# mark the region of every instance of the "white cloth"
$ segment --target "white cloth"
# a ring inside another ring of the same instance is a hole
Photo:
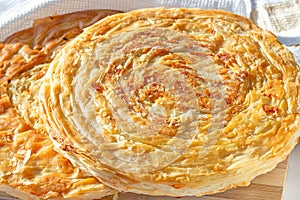
[[[253,21],[261,27],[274,33],[282,43],[288,46],[288,47],[294,54],[297,58],[300,64],[300,0],[252,0],[252,8],[251,17]]]

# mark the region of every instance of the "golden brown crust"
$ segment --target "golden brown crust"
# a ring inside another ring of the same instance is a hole
[[[246,18],[223,11],[214,10],[153,8],[133,11],[128,13],[111,16],[88,28],[60,52],[51,64],[43,86],[43,103],[50,132],[55,146],[74,163],[110,186],[120,190],[155,195],[185,196],[209,194],[237,186],[246,186],[256,176],[270,171],[290,153],[296,143],[299,126],[299,70],[293,55],[269,32],[262,30]]]
[[[1,53],[0,58],[1,61],[0,66],[0,80],[10,80],[13,76],[18,74],[39,64],[45,63],[49,63],[62,46],[69,41],[82,32],[83,28],[88,26],[108,15],[118,13],[121,11],[105,10],[89,10],[87,11],[83,11],[55,16],[50,16],[45,18],[37,19],[34,22],[33,27],[20,31],[6,38],[0,46]]]
[[[0,43],[0,116],[0,156],[1,160],[0,171],[0,189],[14,196],[24,199],[70,198],[91,199],[100,198],[104,196],[115,194],[116,192],[98,181],[97,179],[83,172],[78,168],[74,167],[70,161],[60,154],[54,151],[54,147],[45,129],[44,121],[41,117],[39,106],[38,92],[43,80],[44,75],[48,68],[49,63],[57,52],[67,43],[82,32],[83,28],[92,24],[103,17],[117,13],[117,11],[101,10],[91,10],[56,16],[35,20],[33,27],[16,33],[9,37],[2,43]]]

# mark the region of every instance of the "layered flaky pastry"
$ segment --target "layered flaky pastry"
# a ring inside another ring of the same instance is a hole
[[[50,65],[41,92],[44,109],[50,134],[56,147],[76,165],[81,167],[104,183],[118,190],[154,195],[187,196],[209,194],[235,187],[248,185],[253,178],[271,170],[289,154],[297,142],[297,131],[299,127],[299,69],[292,54],[278,42],[274,35],[261,29],[245,18],[228,12],[215,10],[154,8],[133,11],[108,17],[87,28],[84,32],[62,49]]]
[[[117,13],[117,11],[99,10],[91,10],[35,20],[33,27],[17,33],[7,38],[4,42],[0,43],[0,161],[0,190],[22,199],[56,199],[60,198],[81,199],[98,199],[105,196],[117,193],[100,182],[95,178],[83,172],[78,168],[74,167],[65,157],[55,151],[52,143],[45,129],[45,121],[41,118],[40,109],[40,103],[38,97],[38,92],[43,81],[44,75],[48,68],[49,64],[57,52],[67,43],[82,32],[83,28],[90,25],[108,15]]]

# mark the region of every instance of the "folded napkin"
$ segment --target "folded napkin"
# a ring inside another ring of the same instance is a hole
[[[294,54],[297,58],[300,64],[300,0],[252,0],[252,5],[251,18],[255,23],[261,27],[274,33],[282,43],[286,45]]]

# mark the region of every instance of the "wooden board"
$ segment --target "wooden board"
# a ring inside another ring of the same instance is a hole
[[[266,174],[259,176],[253,180],[250,186],[246,187],[241,187],[234,189],[221,193],[203,197],[198,200],[283,200],[283,192],[286,176],[288,163],[288,159],[287,159],[281,163],[272,171]]]
[[[258,177],[253,180],[251,185],[247,187],[241,187],[234,189],[229,190],[225,192],[196,198],[196,197],[171,198],[166,198],[162,197],[158,199],[190,200],[282,200],[283,191],[286,177],[288,159],[287,159],[281,163],[272,171],[266,174],[262,175]],[[154,200],[158,198],[156,198],[143,195],[123,194],[119,194],[119,200],[130,200],[134,195],[134,200]],[[0,191],[0,200],[12,199],[16,199]],[[106,199],[112,199],[111,197]]]

